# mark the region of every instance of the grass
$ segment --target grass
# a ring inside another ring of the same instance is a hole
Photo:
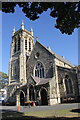
[[[76,112],[71,112],[71,109],[65,109],[61,110],[46,110],[40,111],[26,112],[21,113],[23,112],[14,112],[16,111],[11,112],[13,111],[5,113],[2,115],[4,119],[5,118],[14,118],[16,120],[15,118],[17,118],[20,117],[18,118],[23,117],[28,117],[33,116],[31,117],[35,116],[33,117],[43,118],[47,118],[60,117],[68,117],[66,118],[73,117],[79,117],[80,115],[79,116],[80,113]]]
[[[54,117],[52,116],[59,117],[78,117],[79,115],[79,113],[69,112],[72,110],[70,109],[66,109],[62,110],[50,110],[40,111],[26,112],[23,114],[26,116],[33,116],[45,118],[46,117]]]

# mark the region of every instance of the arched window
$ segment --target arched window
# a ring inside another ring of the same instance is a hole
[[[69,80],[65,79],[65,83],[66,89],[67,94],[69,94],[69,88],[68,81]]]
[[[36,64],[35,71],[35,76],[42,78],[44,77],[44,68],[41,62],[39,62]]]
[[[70,91],[70,93],[74,93],[73,92],[72,82],[71,79],[68,79]]]
[[[72,82],[70,78],[69,80],[69,77],[65,77],[65,82],[66,90],[67,94],[72,94],[73,92]]]

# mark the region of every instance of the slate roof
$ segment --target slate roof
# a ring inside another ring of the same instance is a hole
[[[36,83],[36,85],[40,85],[48,83],[52,78],[42,78],[31,76],[34,80]]]
[[[54,52],[50,49],[41,44],[39,41],[36,41],[36,43],[38,43],[42,46],[49,52],[53,55],[58,59],[63,62],[71,66],[71,67],[75,67],[75,65],[74,65],[67,60],[61,56],[60,56]]]

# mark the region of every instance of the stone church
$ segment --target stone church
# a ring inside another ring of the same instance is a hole
[[[32,27],[30,31],[27,31],[24,27],[24,21],[22,21],[21,27],[17,32],[14,27],[14,30],[13,28],[11,47],[10,54],[9,71],[9,75],[8,94],[7,99],[9,102],[9,103],[17,105],[25,105],[25,103],[31,102],[35,102],[36,105],[50,105],[62,103],[67,102],[75,102],[78,100],[79,92],[77,74],[76,67],[68,61],[62,56],[60,56],[54,52],[48,47],[46,47],[39,42],[37,39],[35,43],[34,42],[33,30]]]

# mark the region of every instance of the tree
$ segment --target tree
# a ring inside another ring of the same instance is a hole
[[[69,35],[73,33],[71,32],[73,32],[75,28],[79,28],[80,22],[80,2],[3,2],[2,5],[2,11],[6,13],[14,13],[15,11],[16,4],[17,5],[19,5],[19,7],[22,7],[22,11],[24,12],[26,17],[27,17],[31,20],[35,20],[39,18],[39,15],[43,13],[43,12],[48,10],[49,8],[50,10],[50,16],[54,18],[56,18],[56,23],[55,27],[61,31],[63,33],[65,33]]]
[[[8,83],[8,75],[6,73],[0,72],[0,89],[5,87]]]

